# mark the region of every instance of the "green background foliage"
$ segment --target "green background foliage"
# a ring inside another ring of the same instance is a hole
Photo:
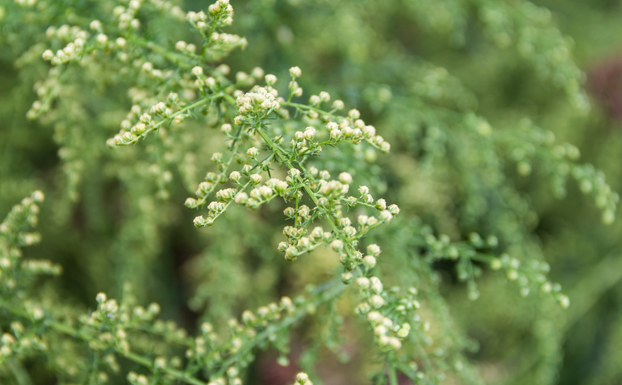
[[[422,300],[421,318],[429,321],[434,350],[423,347],[415,360],[423,373],[444,373],[444,382],[431,376],[420,383],[482,383],[450,367],[464,358],[473,374],[489,384],[614,384],[622,382],[622,252],[620,219],[612,221],[622,178],[620,114],[622,89],[621,62],[615,58],[622,43],[621,5],[617,1],[541,0],[534,1],[494,0],[236,0],[234,22],[226,31],[247,38],[249,47],[211,61],[208,67],[226,63],[233,74],[259,67],[281,79],[275,88],[285,96],[289,67],[301,67],[302,102],[323,90],[361,112],[361,117],[392,145],[389,154],[359,147],[328,149],[312,163],[336,176],[344,170],[352,174],[357,184],[367,184],[374,194],[400,206],[400,216],[369,234],[368,243],[377,243],[383,250],[377,268],[385,286],[416,287]],[[45,193],[37,228],[43,242],[24,250],[25,259],[48,259],[62,266],[62,276],[35,280],[26,295],[64,319],[96,309],[95,294],[105,292],[112,298],[135,298],[138,304],[160,303],[162,317],[196,334],[202,321],[209,321],[225,334],[227,320],[287,295],[294,298],[343,273],[336,252],[318,249],[290,264],[276,248],[282,237],[284,202],[274,201],[254,211],[234,205],[211,227],[196,229],[191,223],[197,212],[183,205],[213,166],[210,156],[224,143],[213,114],[189,119],[169,137],[111,150],[107,144],[132,106],[132,87],[156,90],[147,78],[128,76],[133,66],[94,56],[63,66],[58,77],[64,85],[46,112],[31,120],[27,116],[33,102],[55,90],[48,82],[50,64],[40,58],[45,49],[61,49],[68,41],[46,35],[49,26],[77,25],[86,30],[91,19],[110,20],[116,1],[40,0],[33,7],[0,1],[0,214],[37,189]],[[354,313],[357,292],[350,290],[276,338],[275,346],[255,351],[256,361],[243,372],[247,384],[291,384],[298,367],[308,372],[317,384],[370,384],[369,374],[384,373],[372,348],[373,333]],[[526,273],[529,285],[513,282],[508,263],[498,272],[488,264],[507,252],[529,270],[533,260],[550,264],[550,280],[560,283],[570,300],[569,309],[561,310],[555,300],[535,290],[523,295],[538,273]],[[201,38],[187,23],[146,6],[140,15],[142,37],[172,50],[179,39],[201,46]],[[55,374],[49,357],[36,356],[0,366],[0,382],[11,384],[90,383]],[[65,341],[61,351],[67,363],[78,357],[88,366],[93,358]],[[185,10],[206,10],[210,3],[190,0],[177,3]],[[138,341],[145,351],[168,351],[157,342]],[[460,259],[453,259],[441,233],[460,250]],[[9,313],[1,312],[0,327],[7,333],[12,318]],[[171,66],[162,56],[146,53],[157,66]],[[125,383],[125,376],[110,374],[111,383]],[[462,258],[476,248],[483,259]],[[289,367],[275,364],[278,356],[291,360]],[[120,361],[125,370],[138,370],[134,364]],[[486,242],[490,234],[498,238],[498,247]],[[273,171],[284,180],[284,170]],[[293,123],[285,131],[300,128]]]

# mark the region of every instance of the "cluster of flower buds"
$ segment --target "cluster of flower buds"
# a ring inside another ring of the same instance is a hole
[[[33,331],[26,331],[24,327],[20,322],[15,321],[11,323],[11,327],[13,334],[5,333],[0,337],[0,364],[3,364],[15,357],[22,357],[30,355],[36,352],[46,351],[48,348],[47,344]]]
[[[208,7],[208,12],[210,16],[217,24],[217,26],[223,25],[231,25],[233,21],[233,9],[228,0],[218,0],[213,4]]]
[[[333,239],[333,235],[329,232],[325,232],[321,226],[315,227],[307,236],[307,231],[301,228],[289,226],[284,228],[283,233],[286,237],[288,241],[279,243],[278,250],[285,253],[285,259],[289,261],[294,261],[300,255],[306,252],[309,252],[320,245],[326,244]],[[291,207],[286,210],[286,216],[293,218],[297,215],[303,218],[308,217],[309,213],[309,207],[302,205],[297,212]]]
[[[149,377],[146,376],[142,374],[138,374],[132,371],[130,371],[127,376],[127,378],[128,382],[132,385],[149,385],[150,381]]]
[[[14,206],[2,223],[0,223],[0,237],[6,237],[11,240],[12,246],[17,247],[25,246],[36,243],[41,239],[38,234],[23,232],[22,230],[24,226],[28,227],[32,227],[36,226],[38,219],[39,207],[37,204],[43,202],[45,197],[41,191],[37,190],[31,194],[31,196],[23,199],[20,204]]]
[[[113,14],[118,18],[119,22],[119,29],[124,30],[130,29],[134,30],[138,30],[140,27],[140,21],[136,17],[136,16],[140,9],[142,4],[142,0],[131,0],[126,8],[122,6],[118,6],[113,9]]]
[[[262,118],[274,110],[279,109],[280,105],[273,92],[264,87],[254,87],[252,91],[238,97],[236,101],[238,108],[239,115],[234,119],[235,123],[239,125],[243,123],[252,122],[253,119],[258,118]]]
[[[572,177],[579,183],[579,187],[582,193],[593,195],[596,205],[602,211],[602,215],[601,219],[604,224],[612,224],[615,219],[615,215],[619,201],[619,194],[613,191],[609,185],[605,182],[605,176],[603,172],[595,169],[592,165],[575,165],[572,169]]]
[[[255,336],[257,328],[266,328],[272,323],[280,321],[285,316],[292,315],[297,308],[293,301],[288,297],[282,297],[279,303],[273,302],[265,306],[261,306],[254,312],[247,310],[243,312],[240,321],[234,318],[230,319],[227,323],[228,328],[231,335],[229,339],[218,343],[212,324],[206,322],[201,325],[201,336],[197,337],[191,342],[190,347],[186,352],[186,357],[195,359],[209,366],[214,360],[221,359],[209,352],[216,350],[228,355],[235,354],[247,343],[252,341]],[[237,377],[237,370],[228,372],[229,379]],[[219,380],[212,378],[210,383]]]
[[[70,28],[66,24],[57,29],[53,27],[48,28],[47,33],[48,37],[58,37],[64,40],[69,40],[68,44],[62,49],[56,51],[56,53],[48,49],[43,52],[42,57],[44,60],[49,61],[54,65],[61,65],[81,58],[85,51],[89,35],[87,32],[75,27]],[[100,46],[105,45],[107,41],[106,35],[101,34],[96,37],[95,45]]]
[[[400,349],[402,345],[400,340],[397,336],[391,335],[395,333],[393,331],[394,325],[390,318],[383,316],[379,311],[372,311],[367,314],[367,319],[373,328],[375,340],[380,348],[385,351],[396,350]],[[410,330],[409,325],[405,329]]]
[[[376,342],[382,351],[398,350],[402,345],[400,340],[407,338],[411,330],[411,323],[404,321],[409,319],[417,321],[415,327],[418,327],[419,316],[410,317],[409,313],[419,309],[420,305],[416,298],[417,292],[416,288],[410,288],[406,296],[399,298],[394,295],[400,290],[396,287],[386,292],[383,290],[383,286],[380,280],[376,277],[367,278],[361,277],[356,280],[357,287],[359,287],[361,302],[356,309],[356,313],[366,318],[370,324],[373,330]],[[390,313],[390,317],[386,315]]]
[[[490,265],[493,270],[497,270],[504,269],[508,280],[512,281],[516,281],[519,286],[521,296],[525,297],[529,295],[533,287],[539,288],[542,293],[549,294],[553,296],[563,308],[567,308],[570,304],[569,299],[566,295],[562,293],[562,286],[558,283],[552,282],[548,280],[546,275],[550,270],[549,263],[532,260],[526,263],[522,263],[518,259],[510,257],[506,252],[498,258],[491,259]]]
[[[148,109],[144,110],[137,104],[133,106],[126,119],[121,122],[121,129],[119,133],[107,141],[108,146],[122,146],[131,144],[146,136],[150,132],[157,129],[166,122],[172,119],[178,123],[182,123],[185,116],[183,110],[174,111],[173,108],[180,107],[179,102],[179,97],[177,93],[170,93],[165,102],[158,102],[154,104]],[[146,72],[154,71],[149,62],[143,64],[143,68]]]

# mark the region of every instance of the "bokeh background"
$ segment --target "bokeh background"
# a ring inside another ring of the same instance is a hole
[[[236,12],[232,31],[248,39],[249,47],[222,60],[234,70],[250,72],[255,65],[285,80],[288,68],[297,64],[303,71],[302,84],[306,96],[325,90],[361,111],[363,118],[394,145],[390,155],[370,155],[368,171],[380,193],[403,208],[405,216],[417,216],[457,241],[472,231],[495,234],[494,220],[470,221],[465,201],[468,170],[430,158],[451,156],[435,148],[435,135],[452,135],[444,116],[420,100],[462,115],[472,111],[487,119],[494,129],[513,130],[529,118],[533,125],[552,131],[559,142],[571,142],[581,150],[581,159],[604,171],[613,191],[622,191],[622,3],[612,0],[533,0],[535,13],[544,19],[541,29],[523,29],[522,2],[507,1],[413,0],[231,0]],[[156,301],[163,307],[163,316],[193,331],[201,319],[223,320],[283,295],[304,291],[304,286],[330,276],[337,265],[327,255],[299,265],[287,265],[277,251],[281,207],[268,208],[250,216],[242,210],[230,210],[222,225],[199,231],[192,226],[193,213],[182,204],[194,187],[192,175],[203,175],[207,162],[178,156],[170,163],[174,178],[165,197],[154,178],[144,176],[148,161],[143,166],[140,154],[107,150],[104,141],[118,131],[118,124],[131,105],[124,88],[89,79],[71,91],[84,96],[82,105],[59,102],[60,116],[31,121],[25,118],[49,66],[39,58],[47,43],[45,31],[49,25],[61,26],[77,14],[91,19],[110,11],[106,2],[56,1],[42,12],[20,9],[7,1],[0,37],[0,214],[37,188],[47,195],[39,226],[44,242],[28,251],[27,257],[52,259],[65,267],[62,278],[40,283],[50,300],[69,304],[67,312],[92,307],[95,293],[103,291],[119,297],[129,281],[141,302]],[[510,162],[502,166],[510,182],[527,200],[534,214],[526,231],[551,265],[551,277],[562,284],[572,306],[543,326],[533,302],[518,297],[517,289],[501,275],[486,271],[478,281],[481,295],[477,301],[468,301],[464,284],[457,283],[449,265],[436,265],[454,322],[478,344],[468,356],[479,365],[481,375],[489,384],[620,384],[622,375],[622,220],[605,227],[594,203],[571,182],[561,193],[543,165],[533,164],[527,177]],[[315,347],[312,342],[323,321],[305,324],[294,330],[290,367],[278,366],[275,351],[260,352],[249,376],[250,383],[278,385],[290,382],[302,360],[302,348],[319,349],[326,358],[318,371],[326,384],[366,383],[361,366],[367,341],[356,340],[364,328],[346,312],[335,309],[344,324],[333,337],[338,348]],[[171,44],[180,39],[197,40],[186,28],[167,28],[166,22],[154,21],[149,27],[154,39]],[[553,56],[525,54],[525,33],[533,33],[536,52],[562,51]],[[186,10],[207,9],[207,1],[180,2]],[[582,72],[574,78],[571,69],[573,61]],[[39,383],[56,383],[42,374]],[[588,99],[575,87],[581,81]],[[438,120],[439,134],[433,130],[432,120]],[[380,244],[390,233],[377,235]]]

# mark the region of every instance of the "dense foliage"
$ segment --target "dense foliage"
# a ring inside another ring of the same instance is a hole
[[[601,67],[593,70],[593,99],[585,92],[587,60],[607,53],[616,41],[601,39],[618,31],[619,6],[604,2],[549,2],[537,5],[524,0],[294,0],[204,1],[127,0],[19,0],[0,2],[0,117],[0,211],[9,213],[0,226],[0,382],[11,384],[311,384],[569,383],[612,384],[621,381],[622,304],[619,224],[616,220],[622,140],[612,113],[616,108]]]

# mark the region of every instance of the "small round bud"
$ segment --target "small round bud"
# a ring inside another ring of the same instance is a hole
[[[251,181],[255,184],[256,184],[260,183],[262,179],[261,175],[257,174],[252,174],[250,177]]]
[[[254,159],[258,156],[259,152],[258,148],[252,147],[248,149],[246,153],[250,158]]]
[[[336,239],[331,243],[331,247],[333,251],[338,252],[342,251],[343,249],[343,243],[341,240],[337,239]]]
[[[380,211],[386,210],[386,201],[383,199],[378,199],[375,205],[376,209]]]
[[[184,41],[178,41],[175,46],[176,50],[181,51],[185,50],[187,46],[187,43]]]
[[[100,304],[106,302],[107,298],[106,294],[102,292],[99,292],[96,297],[96,301]]]
[[[108,39],[108,37],[104,34],[99,34],[98,36],[97,34],[96,40],[98,43],[103,45],[103,44],[107,43]]]
[[[351,283],[353,279],[353,277],[352,273],[346,272],[348,273],[343,273],[341,277],[342,282],[347,285]]]
[[[299,78],[301,75],[301,70],[299,67],[295,66],[295,67],[290,68],[289,73],[290,71],[290,75],[294,78]]]
[[[379,246],[375,244],[372,244],[367,247],[367,252],[373,256],[376,257],[381,253],[380,247]]]
[[[265,76],[265,80],[266,84],[270,86],[274,85],[277,81],[277,77],[275,75],[269,74]]]
[[[346,172],[343,172],[339,174],[339,181],[344,184],[348,184],[352,183],[352,179],[353,181],[351,174],[350,174]]]
[[[196,76],[197,77],[199,77],[203,75],[203,71],[202,67],[198,66],[195,66],[192,70],[192,74]]]
[[[345,106],[343,101],[339,100],[335,100],[332,105],[332,108],[335,110],[342,110]]]
[[[375,257],[371,255],[366,255],[363,260],[363,264],[368,268],[370,269],[375,267],[376,265],[376,259]]]
[[[40,203],[44,201],[45,197],[43,192],[39,190],[37,190],[32,193],[32,198],[35,202]]]
[[[348,112],[348,116],[353,119],[358,119],[360,116],[360,112],[358,110],[354,109],[353,109]]]
[[[388,207],[388,211],[394,216],[399,214],[400,213],[400,209],[399,208],[396,204],[393,204]]]
[[[377,295],[375,295],[370,298],[369,302],[372,307],[376,309],[381,308],[384,304],[384,300],[381,296]]]
[[[42,57],[44,60],[49,61],[53,59],[54,57],[54,52],[48,49],[43,52]]]
[[[97,20],[93,20],[90,24],[89,26],[91,30],[97,31],[101,30],[102,26],[100,21]]]

